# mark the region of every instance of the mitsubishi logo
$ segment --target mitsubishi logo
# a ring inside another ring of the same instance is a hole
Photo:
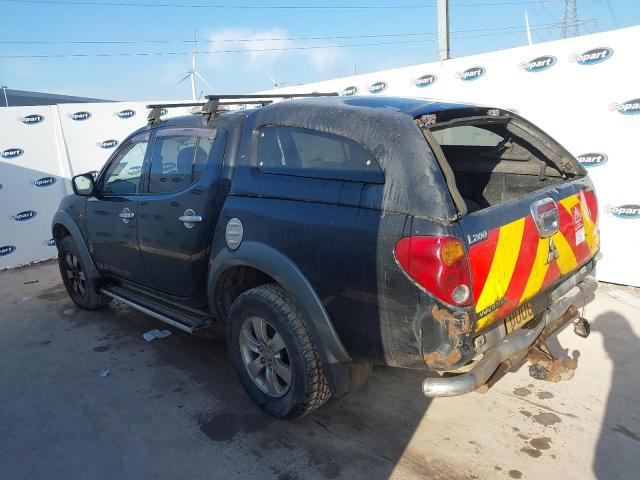
[[[552,262],[558,258],[559,256],[559,252],[553,241],[551,237],[549,239],[549,252],[548,254],[546,263],[548,264]]]

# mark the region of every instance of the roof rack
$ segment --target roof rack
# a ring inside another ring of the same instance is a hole
[[[162,104],[151,104],[146,106],[152,110],[147,117],[149,127],[160,121],[161,116],[165,113],[167,108],[192,107],[202,106],[201,113],[205,115],[204,123],[206,125],[213,114],[219,111],[219,106],[232,105],[236,105],[255,104],[264,105],[272,103],[272,100],[256,101],[217,102],[213,100],[209,100],[206,102],[194,102],[184,103]]]
[[[254,94],[232,95],[208,95],[204,98],[211,99],[225,100],[228,99],[275,99],[282,98],[286,99],[293,98],[318,97],[333,96],[337,96],[340,94],[336,92],[314,92],[312,93],[295,93],[273,94]]]
[[[166,104],[151,104],[146,107],[152,109],[148,116],[148,128],[159,122],[164,110],[168,108],[189,107],[202,106],[201,113],[203,116],[203,124],[206,126],[213,115],[220,111],[220,106],[231,105],[243,105],[247,104],[264,105],[273,103],[273,99],[283,99],[330,96],[338,96],[338,92],[330,92],[326,93],[314,92],[315,93],[268,94],[222,95],[210,95],[206,96],[207,102],[178,103]],[[229,101],[220,102],[221,100],[233,100]]]

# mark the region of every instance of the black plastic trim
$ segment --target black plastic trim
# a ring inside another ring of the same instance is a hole
[[[215,305],[215,285],[225,270],[237,266],[247,266],[257,269],[270,276],[284,288],[301,310],[310,329],[334,395],[340,395],[354,388],[356,381],[360,376],[354,369],[352,360],[339,337],[325,309],[313,288],[304,275],[289,258],[266,244],[250,241],[244,241],[236,252],[224,247],[211,262],[208,277],[208,305]]]
[[[92,278],[100,278],[101,276],[89,252],[84,238],[77,225],[67,211],[59,210],[55,213],[52,223],[52,232],[56,225],[62,225],[69,231],[77,246],[83,262],[85,266],[85,271],[88,276]]]

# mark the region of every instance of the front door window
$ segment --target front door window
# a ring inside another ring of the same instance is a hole
[[[105,174],[102,193],[107,194],[126,195],[130,195],[139,193],[143,164],[147,147],[147,141],[141,141],[132,144],[125,152],[121,154],[120,158],[112,163]]]

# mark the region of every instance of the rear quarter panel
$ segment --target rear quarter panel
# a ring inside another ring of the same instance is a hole
[[[405,228],[406,215],[390,214],[343,205],[303,202],[281,198],[256,198],[232,195],[228,198],[220,219],[221,229],[233,217],[243,219],[244,233],[243,241],[253,241],[267,244],[287,256],[300,269],[314,289],[327,312],[342,342],[353,359],[381,363],[394,363],[394,339],[400,331],[406,332],[402,344],[410,344],[415,357],[419,357],[420,348],[412,324],[413,316],[407,312],[414,310],[417,300],[416,291],[397,287],[404,284],[405,279],[397,267],[393,255],[393,247]],[[400,290],[389,296],[389,290]]]

